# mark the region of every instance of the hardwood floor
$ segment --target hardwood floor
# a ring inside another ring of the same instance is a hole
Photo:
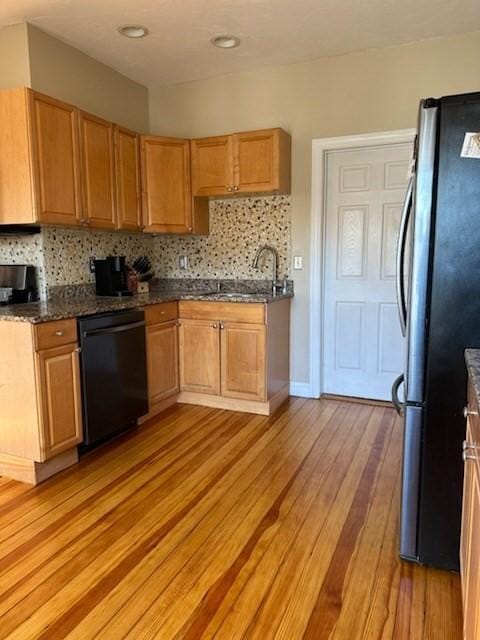
[[[330,400],[291,399],[269,418],[192,406],[175,406],[147,426],[84,458],[79,465],[35,488],[0,479],[0,638],[15,640],[99,639],[252,639],[313,640],[335,639],[458,640],[462,638],[459,576],[401,563],[397,558],[401,425],[392,409]]]

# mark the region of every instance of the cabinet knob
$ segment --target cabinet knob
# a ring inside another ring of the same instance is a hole
[[[238,191],[239,189],[238,185],[237,187],[236,185],[234,188],[234,191]]]
[[[228,192],[232,192],[233,191],[233,187],[228,187],[227,190]]]
[[[81,347],[76,347],[75,350],[76,353],[81,353],[82,350]]]
[[[218,328],[218,324],[217,323],[213,323],[212,327],[215,329]]]
[[[224,324],[222,323],[220,323],[220,329],[223,330],[224,328]]]
[[[464,450],[462,453],[462,458],[465,463],[468,460],[479,460],[479,458],[477,454],[467,452],[470,450]]]
[[[464,418],[468,418],[470,416],[474,416],[478,415],[478,412],[471,410],[470,410],[468,406],[465,406],[463,409],[463,414]]]
[[[64,330],[57,330],[59,331],[55,331],[55,335],[59,337],[61,337],[65,335],[65,334]]]

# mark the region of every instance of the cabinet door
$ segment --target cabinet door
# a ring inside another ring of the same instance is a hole
[[[44,459],[47,459],[75,446],[82,441],[81,393],[80,389],[79,358],[76,344],[70,344],[36,352],[36,359],[39,403],[42,429]]]
[[[184,391],[217,395],[220,393],[220,364],[219,341],[219,323],[205,320],[181,320],[179,330],[180,372],[180,389]]]
[[[46,223],[78,225],[81,217],[81,204],[78,145],[78,116],[75,107],[35,92],[29,92],[32,133],[32,146],[37,215],[38,221]]]
[[[226,323],[221,325],[221,390],[222,396],[234,398],[266,401],[266,330],[265,325],[258,325],[243,323]]]
[[[192,233],[192,208],[190,178],[190,146],[188,140],[148,136],[141,139],[142,155],[142,178],[144,222],[145,230],[162,233]]]
[[[207,138],[191,140],[192,156],[192,172],[193,196],[225,195],[233,192],[234,182],[233,159],[233,136],[218,136]]]
[[[93,227],[108,229],[114,229],[116,225],[115,196],[114,151],[113,124],[84,112],[80,112],[80,144],[82,164],[83,209],[85,222]]]
[[[285,192],[290,191],[290,147],[288,134],[279,129],[265,130],[234,134],[234,168],[235,172],[234,191],[240,193]]]
[[[168,322],[147,326],[147,355],[148,377],[149,404],[151,409],[153,405],[179,391],[178,358],[178,333],[177,320]]]
[[[468,512],[467,518],[468,524],[468,547],[462,560],[465,563],[462,568],[462,574],[464,605],[464,640],[477,640],[480,636],[480,537],[479,533],[480,527],[480,487],[478,463],[468,459],[465,472],[469,477],[470,488],[468,500],[464,505]]]
[[[116,125],[114,129],[115,153],[115,168],[117,223],[118,229],[131,230],[142,230],[141,203],[140,168],[139,137],[135,132]]]

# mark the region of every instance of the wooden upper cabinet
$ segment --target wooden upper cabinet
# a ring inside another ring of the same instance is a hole
[[[192,140],[192,171],[193,195],[198,196],[226,195],[233,192],[234,181],[233,138],[228,135]]]
[[[32,140],[32,163],[33,167],[36,215],[37,221],[47,223],[75,225],[79,223],[81,212],[80,178],[78,148],[78,117],[76,108],[60,101],[26,89],[28,93]]]
[[[224,397],[236,398],[257,401],[266,401],[266,326],[246,323],[221,323],[221,392]]]
[[[192,204],[190,184],[190,146],[188,140],[149,136],[141,136],[143,207],[145,231],[168,233],[189,233],[193,232],[192,211]]]
[[[106,229],[116,229],[114,142],[114,124],[85,112],[80,112],[79,118],[80,136],[80,149],[82,162],[83,212],[84,222],[94,227]]]
[[[234,190],[239,193],[262,193],[266,192],[285,193],[290,191],[291,140],[289,135],[281,129],[275,129],[249,132],[234,134]]]
[[[277,128],[272,129],[238,133],[232,135],[192,140],[192,170],[193,194],[199,196],[216,196],[255,193],[289,193],[291,188],[291,138],[284,130]]]
[[[139,135],[123,127],[115,126],[114,131],[115,165],[117,224],[117,228],[127,230],[141,230],[142,226],[141,197]]]

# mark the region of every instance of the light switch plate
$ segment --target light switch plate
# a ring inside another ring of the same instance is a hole
[[[179,256],[179,268],[183,270],[189,269],[188,268],[188,256],[186,255],[181,255],[183,256]]]
[[[295,270],[299,270],[303,269],[303,256],[294,256],[294,268]]]

